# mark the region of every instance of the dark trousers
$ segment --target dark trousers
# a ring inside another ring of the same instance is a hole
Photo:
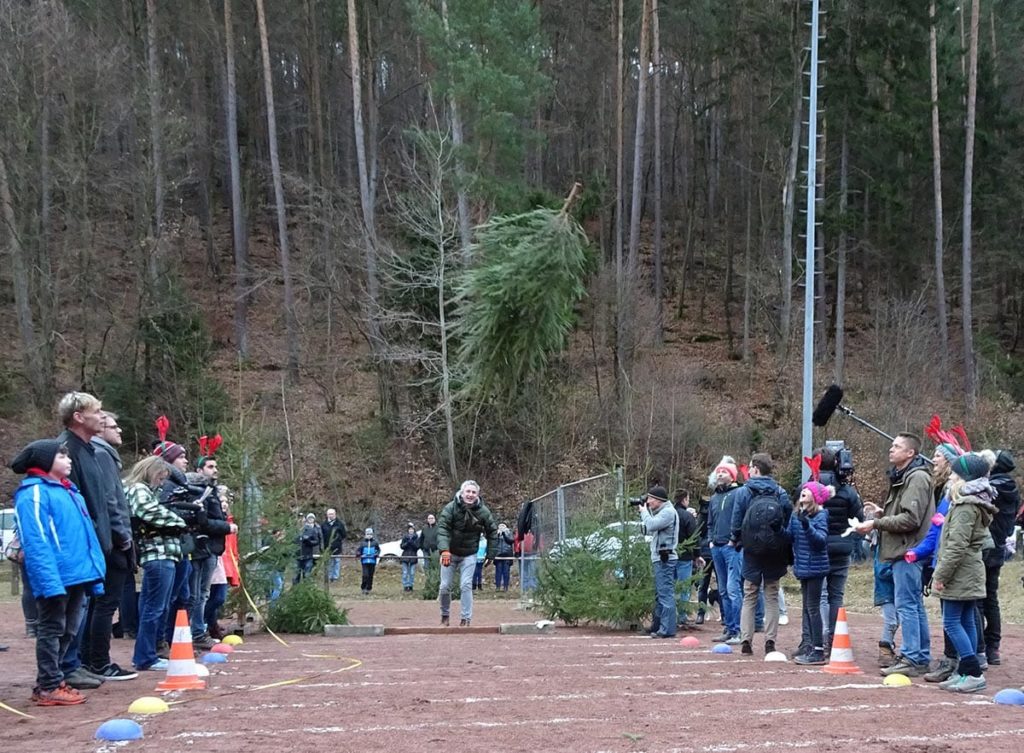
[[[484,563],[483,559],[478,559],[476,563],[472,580],[472,589],[481,589],[483,584],[482,578]]]
[[[314,558],[311,557],[307,558],[298,558],[297,563],[297,571],[293,581],[294,584],[297,584],[312,573],[314,562]]]
[[[125,580],[118,611],[119,615],[119,623],[115,625],[113,633],[114,637],[131,637],[127,634],[137,635],[139,614],[139,592],[133,575],[128,575]]]
[[[802,629],[801,644],[810,649],[818,650],[823,648],[823,627],[820,603],[825,576],[800,580],[802,596]]]
[[[998,651],[1001,643],[1001,614],[998,594],[999,580],[1002,565],[991,567],[986,567],[986,596],[981,605],[982,616],[984,625],[983,633],[984,639],[983,650]]]
[[[104,593],[90,599],[80,651],[81,663],[87,668],[100,670],[111,663],[110,652],[113,618],[120,605],[125,582],[130,573],[126,567],[123,553],[117,552],[107,557],[107,569],[104,581]]]
[[[376,565],[375,563],[362,563],[362,572],[361,589],[364,591],[372,591],[373,583]]]
[[[54,690],[65,678],[60,666],[64,656],[76,633],[81,620],[81,614],[87,586],[83,585],[66,587],[66,595],[36,599],[37,623],[36,656],[37,666],[37,686],[43,690]]]
[[[698,587],[698,601],[700,605],[699,613],[703,614],[708,601],[711,579],[714,572],[714,562],[710,555],[705,558],[705,564]]]

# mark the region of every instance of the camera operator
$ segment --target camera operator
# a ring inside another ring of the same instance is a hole
[[[815,454],[821,456],[819,483],[835,488],[835,495],[825,502],[824,508],[828,513],[828,534],[827,545],[830,567],[826,580],[828,612],[827,620],[822,619],[826,629],[824,639],[824,653],[828,657],[839,608],[843,606],[846,585],[854,543],[852,536],[842,536],[850,519],[864,520],[863,504],[860,495],[852,484],[854,468],[850,451],[840,441],[817,450]]]
[[[654,486],[648,490],[645,501],[639,508],[643,531],[652,537],[650,544],[654,575],[655,597],[655,607],[650,638],[671,638],[675,636],[677,627],[677,610],[675,594],[675,579],[679,522],[678,514],[673,505],[668,502],[668,493],[662,486]]]
[[[217,489],[219,473],[216,458],[206,456],[199,458],[196,464],[197,471],[186,476],[191,489],[196,490],[200,495],[197,501],[205,506],[206,522],[198,527],[195,538],[195,548],[192,554],[192,572],[190,578],[190,625],[194,647],[209,648],[218,642],[209,635],[205,620],[206,603],[209,599],[212,578],[219,557],[224,554],[226,536],[237,531],[237,526],[227,521]]]

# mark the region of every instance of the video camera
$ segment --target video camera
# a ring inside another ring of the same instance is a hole
[[[848,483],[855,470],[851,451],[846,446],[844,440],[827,440],[825,443],[826,448],[833,451],[835,455],[835,476],[840,483]]]
[[[133,515],[131,521],[134,537],[140,539],[165,534],[177,536],[186,533],[199,533],[207,525],[206,498],[214,491],[212,487],[187,484],[172,490],[162,504],[181,518],[186,524],[186,531],[177,528],[165,530],[151,525]]]

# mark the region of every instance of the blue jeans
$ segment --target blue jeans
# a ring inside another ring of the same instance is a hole
[[[226,601],[228,593],[228,583],[219,583],[217,584],[211,584],[209,597],[206,603],[204,619],[208,629],[210,625],[216,625],[220,615],[220,611]]]
[[[190,626],[193,638],[198,638],[206,632],[205,615],[205,609],[210,591],[210,583],[217,564],[217,557],[212,556],[197,560],[193,560],[190,577],[189,588],[191,594],[190,621]]]
[[[165,605],[164,628],[163,640],[168,643],[172,642],[174,629],[178,610],[183,609],[188,613],[191,603],[189,584],[191,573],[191,562],[186,558],[175,564],[175,570],[174,579],[168,599]]]
[[[276,601],[282,594],[284,586],[284,572],[276,570],[271,572],[270,577],[270,591],[268,597],[269,601],[272,602]]]
[[[176,563],[168,559],[160,559],[146,562],[143,567],[142,588],[139,599],[139,622],[132,660],[133,665],[141,670],[147,668],[157,661],[156,644],[161,632],[164,616],[175,581],[176,571]]]
[[[495,561],[495,585],[497,590],[502,590],[507,591],[509,588],[511,567],[512,563],[510,559],[501,559]]]
[[[483,583],[483,579],[482,579],[484,563],[478,558],[476,562],[472,582],[472,588],[477,589],[482,589]]]
[[[895,604],[902,632],[901,655],[915,664],[926,665],[930,663],[930,641],[927,615],[924,606],[922,590],[922,562],[908,563],[901,558],[893,562],[893,577],[895,588]]]
[[[341,554],[331,555],[329,563],[329,581],[336,581],[340,578],[341,564]]]
[[[408,561],[403,560],[401,563],[402,569],[402,584],[403,588],[412,588],[414,585],[414,579],[416,568],[416,560]]]
[[[712,558],[715,568],[724,625],[723,632],[733,635],[739,635],[739,620],[741,605],[741,600],[735,600],[730,581],[730,576],[733,562],[738,560],[738,554],[733,547],[715,545],[712,549]]]
[[[537,587],[536,567],[536,561],[532,555],[524,555],[520,560],[520,571],[521,591],[525,592],[533,590]]]
[[[883,621],[883,625],[880,638],[880,642],[894,646],[895,634],[899,626],[898,616],[894,602],[884,602],[881,606]]]
[[[469,621],[472,617],[473,596],[472,589],[472,582],[476,564],[476,555],[472,554],[464,557],[452,555],[450,565],[441,567],[439,591],[440,610],[441,616],[449,616],[451,604],[451,582],[455,568],[459,568],[460,596],[460,617]]]
[[[311,556],[306,558],[299,558],[297,561],[297,570],[293,581],[294,585],[300,583],[303,579],[311,574],[314,566],[314,560]]]
[[[686,583],[691,579],[693,572],[693,561],[689,559],[684,560],[676,560],[675,577],[676,582],[684,584],[682,589],[677,593],[678,604],[677,604],[679,624],[685,624],[687,620],[687,611],[686,606],[689,602],[689,600],[692,584]]]
[[[659,626],[657,632],[661,635],[670,637],[676,635],[677,619],[677,611],[675,589],[676,561],[663,562],[659,561],[653,562],[656,603],[657,612],[655,620]]]
[[[960,660],[976,655],[975,642],[976,638],[975,601],[963,601],[941,600],[943,628],[954,647]]]

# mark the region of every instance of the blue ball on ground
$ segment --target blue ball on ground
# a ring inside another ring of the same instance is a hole
[[[1024,706],[1024,691],[1013,688],[1007,688],[996,693],[993,700],[996,704],[1009,705]]]
[[[733,652],[732,647],[725,643],[717,644],[711,649],[713,653],[720,654],[732,654]]]
[[[100,725],[95,734],[96,739],[108,741],[125,741],[143,739],[143,731],[140,725],[136,722],[132,720],[122,719],[112,719]]]
[[[227,656],[224,654],[210,652],[205,654],[201,658],[201,662],[204,664],[223,663],[227,663]]]

